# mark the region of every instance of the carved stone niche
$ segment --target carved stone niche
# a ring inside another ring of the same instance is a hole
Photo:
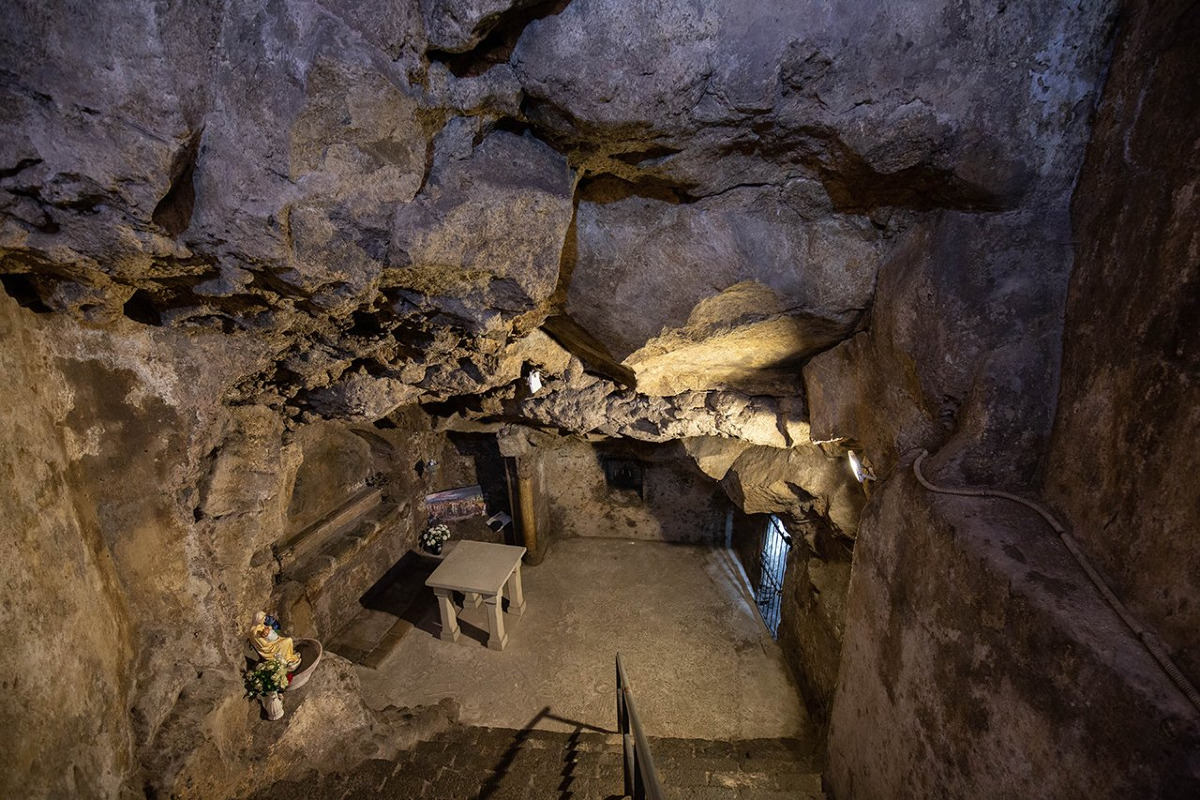
[[[280,566],[281,612],[298,635],[328,640],[360,611],[359,598],[399,559],[404,548],[401,522],[405,510],[387,495],[388,478],[397,458],[388,442],[371,431],[352,428],[335,422],[311,424],[299,432],[296,442],[303,454],[291,491],[285,535],[273,547]]]

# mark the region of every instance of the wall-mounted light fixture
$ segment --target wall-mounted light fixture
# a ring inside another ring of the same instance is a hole
[[[542,387],[542,383],[540,373],[538,370],[534,370],[528,375],[527,380],[528,386],[531,394],[536,394]]]
[[[848,458],[853,475],[859,483],[863,485],[864,490],[870,497],[870,483],[876,480],[876,476],[870,466],[853,451],[848,451]]]
[[[849,451],[848,458],[851,469],[857,481],[861,483],[865,480],[867,476],[862,462],[854,451]]]

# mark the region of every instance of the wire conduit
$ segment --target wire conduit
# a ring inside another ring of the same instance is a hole
[[[1182,673],[1170,657],[1155,634],[1140,624],[1117,597],[1080,549],[1073,537],[1044,506],[1009,492],[994,489],[954,488],[938,486],[927,480],[921,470],[922,461],[930,454],[922,448],[912,465],[914,474],[920,484],[931,492],[962,496],[1006,499],[1020,504],[1039,514],[1056,533],[1068,551],[1083,570],[1105,601],[1130,629],[1167,675],[1188,699],[1196,710],[1200,712],[1200,692]]]

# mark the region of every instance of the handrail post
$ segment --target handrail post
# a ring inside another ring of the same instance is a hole
[[[621,660],[618,652],[616,656],[616,695],[618,732],[622,737],[624,794],[632,797],[634,790],[635,760],[635,745],[633,737],[630,733]]]
[[[628,731],[628,721],[624,693],[624,687],[622,679],[620,657],[618,653],[617,657],[616,676],[616,687],[617,709],[618,731],[623,734]]]
[[[635,790],[637,770],[636,748],[634,737],[626,732],[622,737],[623,753],[623,768],[624,790],[625,795],[636,799],[638,796]]]
[[[649,742],[644,733],[620,655],[616,653],[618,722],[619,730],[623,738],[625,794],[636,800],[662,800],[662,788],[650,751]]]

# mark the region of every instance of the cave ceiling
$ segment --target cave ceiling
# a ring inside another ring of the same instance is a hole
[[[251,341],[263,356],[227,389],[224,403],[267,405],[295,422],[324,418],[367,422],[418,402],[460,428],[510,422],[587,435],[661,440],[715,434],[784,448],[809,439],[799,370],[808,359],[869,327],[879,270],[906,235],[947,211],[1001,215],[1072,168],[1048,133],[1091,89],[1065,80],[1071,55],[1061,36],[1073,12],[1031,4],[856,2],[529,0],[315,0],[161,3],[108,0],[66,25],[59,10],[30,2],[14,3],[2,36],[0,143],[0,268],[7,291],[34,310],[70,314],[89,326],[147,325]],[[535,369],[544,386],[534,395],[525,379]]]

